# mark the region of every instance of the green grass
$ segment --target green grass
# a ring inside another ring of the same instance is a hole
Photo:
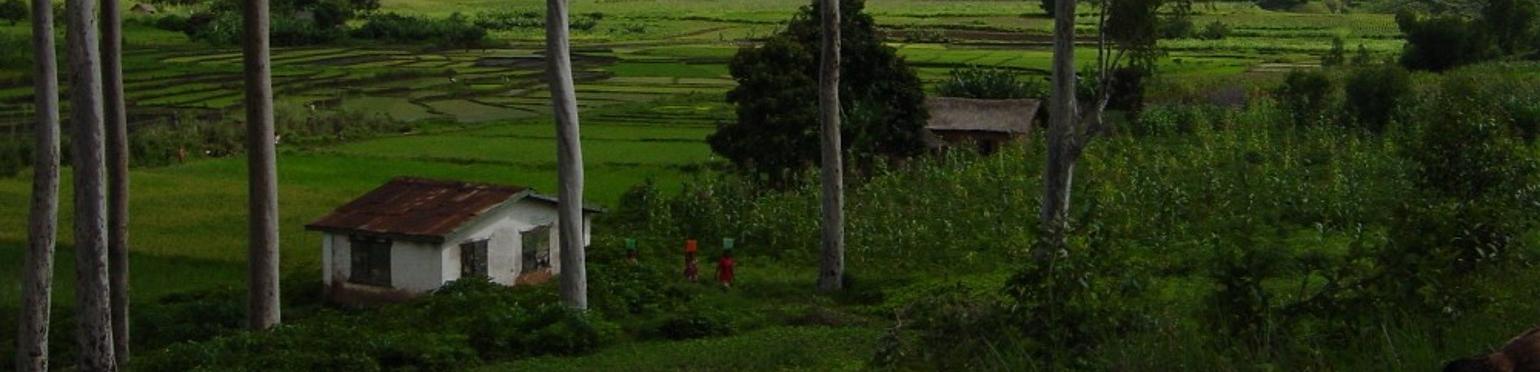
[[[654,341],[624,344],[602,350],[591,355],[572,357],[543,357],[481,367],[479,371],[585,371],[608,370],[654,371],[705,370],[729,371],[734,370],[786,370],[831,371],[863,370],[877,339],[882,334],[881,330],[864,328],[791,327],[773,327],[728,337],[679,341]]]

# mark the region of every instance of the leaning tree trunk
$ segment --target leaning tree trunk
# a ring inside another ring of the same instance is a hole
[[[824,0],[821,7],[822,29],[822,40],[819,101],[821,118],[822,155],[822,255],[818,280],[818,289],[824,293],[842,290],[845,265],[845,251],[843,223],[843,167],[841,149],[841,112],[839,95],[841,34],[840,29],[840,0]]]
[[[1062,242],[1062,235],[1067,227],[1067,221],[1074,167],[1078,157],[1075,150],[1075,128],[1078,118],[1074,56],[1075,28],[1074,21],[1076,0],[1055,1],[1054,50],[1052,65],[1052,95],[1050,105],[1050,121],[1047,136],[1047,161],[1044,179],[1045,189],[1040,212],[1040,222],[1044,231],[1055,244]]]
[[[23,304],[18,326],[16,370],[23,372],[40,372],[48,370],[48,328],[50,316],[53,257],[57,231],[59,171],[59,125],[57,72],[51,0],[33,0],[31,16],[34,60],[34,95],[36,108],[34,174],[28,235],[28,246],[23,259],[24,270],[22,286]]]
[[[248,327],[257,330],[265,330],[277,325],[280,321],[278,216],[275,144],[271,81],[269,38],[269,9],[267,0],[244,0],[243,58],[244,62],[247,137],[249,238],[248,265]]]
[[[559,192],[558,221],[561,271],[559,287],[564,303],[571,308],[587,309],[586,261],[583,214],[583,173],[578,111],[573,82],[568,33],[568,12],[566,0],[547,0],[546,45],[547,74],[556,124]]]
[[[107,249],[106,209],[104,133],[102,98],[101,65],[94,1],[90,0],[69,0],[67,6],[67,33],[72,133],[71,153],[74,190],[74,229],[76,252],[76,296],[80,369],[90,371],[116,371],[113,346]]]
[[[114,352],[119,365],[126,365],[129,359],[128,288],[128,170],[129,163],[126,116],[121,65],[122,20],[119,0],[101,0],[101,41],[104,111],[107,136],[108,184],[108,242],[109,270],[114,346]]]

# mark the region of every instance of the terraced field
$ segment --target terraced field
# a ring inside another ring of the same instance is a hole
[[[431,50],[420,46],[360,45],[275,49],[273,57],[275,91],[280,110],[345,110],[379,113],[398,120],[425,123],[456,123],[455,130],[423,130],[413,133],[316,148],[286,148],[279,160],[284,264],[286,271],[317,265],[317,237],[302,230],[302,224],[391,177],[405,175],[529,185],[546,190],[554,189],[554,152],[538,30],[492,33],[498,47],[472,50]],[[611,207],[626,188],[651,178],[667,190],[715,164],[705,139],[717,123],[734,118],[721,94],[734,87],[725,64],[739,48],[775,31],[806,0],[572,0],[573,13],[605,12],[605,20],[596,29],[575,32],[576,79],[582,114],[588,200]],[[132,235],[136,266],[133,286],[141,299],[210,283],[239,283],[244,243],[244,162],[238,158],[221,158],[167,167],[134,170]],[[1029,73],[1045,73],[1051,56],[1046,44],[1049,22],[1032,1],[869,0],[869,9],[892,43],[929,83],[945,78],[949,69],[966,65],[998,66]],[[1392,17],[1386,14],[1304,14],[1265,12],[1244,4],[1201,5],[1197,24],[1220,20],[1230,24],[1235,35],[1220,41],[1182,40],[1162,41],[1170,53],[1160,61],[1164,77],[1223,79],[1246,73],[1273,74],[1283,67],[1315,65],[1337,35],[1384,58],[1402,48]],[[148,28],[144,19],[131,20],[126,41],[125,71],[131,120],[135,126],[153,125],[172,115],[238,116],[241,103],[240,55],[238,50],[197,45],[179,34]],[[0,66],[0,135],[24,135],[31,116],[31,91],[24,66]],[[533,0],[383,0],[384,10],[439,17],[455,12],[539,9],[544,2]],[[0,226],[23,226],[30,179],[0,179]],[[0,228],[0,276],[17,273],[24,228]],[[16,287],[0,287],[0,303],[14,303]],[[0,27],[0,32],[25,36],[26,24]],[[70,268],[61,264],[59,276],[67,292]],[[940,35],[943,40],[914,40],[913,35]],[[55,297],[66,304],[72,297],[66,292]],[[66,212],[60,231],[71,228]],[[1082,31],[1094,26],[1083,16]]]

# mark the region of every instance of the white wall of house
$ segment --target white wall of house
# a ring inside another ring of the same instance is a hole
[[[444,284],[441,263],[445,255],[439,246],[431,244],[396,240],[392,242],[391,255],[391,283],[393,288],[415,292],[427,292],[438,288]]]
[[[447,237],[440,245],[397,240],[392,241],[391,256],[391,284],[394,289],[416,292],[428,292],[462,276],[462,244],[488,239],[488,270],[491,281],[505,285],[514,285],[522,267],[522,233],[546,225],[551,225],[548,249],[553,274],[560,274],[559,230],[556,223],[557,211],[552,204],[524,199],[490,210],[487,216],[478,219]],[[347,283],[351,272],[351,244],[349,235],[326,233],[323,239],[323,281],[329,286],[337,281],[353,288],[362,285]],[[585,247],[590,241],[591,215],[585,213],[584,241]]]

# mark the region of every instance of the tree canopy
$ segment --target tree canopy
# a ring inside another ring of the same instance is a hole
[[[802,7],[783,30],[760,45],[741,49],[730,62],[729,69],[738,86],[727,94],[727,100],[736,106],[737,121],[721,125],[708,139],[713,150],[762,180],[777,185],[794,180],[802,170],[819,162],[818,111],[817,101],[820,31],[817,1],[811,5]],[[872,18],[863,12],[864,0],[841,0],[841,81],[840,92],[843,146],[853,160],[863,162],[885,157],[906,157],[920,154],[924,148],[921,132],[929,116],[925,108],[921,82],[915,73],[893,48],[883,44]]]
[[[27,18],[28,14],[27,7],[19,0],[6,0],[0,3],[0,19],[9,22],[9,24],[14,25],[18,22]]]

